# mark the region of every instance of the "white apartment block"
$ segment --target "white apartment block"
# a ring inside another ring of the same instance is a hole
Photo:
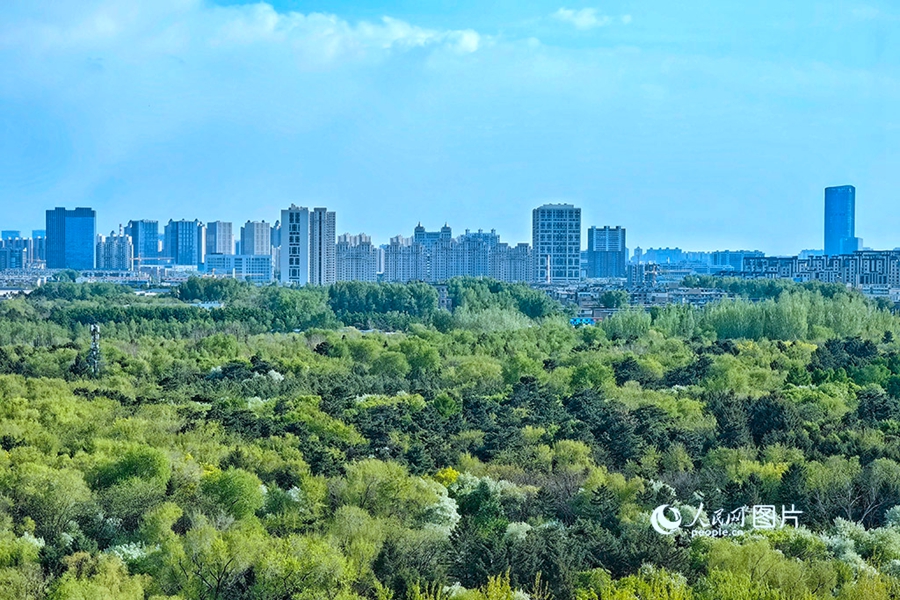
[[[531,246],[526,243],[520,243],[515,246],[510,246],[505,243],[500,243],[494,250],[491,265],[491,277],[501,281],[512,282],[531,282],[534,278],[534,259]]]
[[[271,257],[271,225],[265,221],[255,222],[247,221],[241,229],[241,254],[248,255],[262,255]]]
[[[310,246],[309,253],[310,262],[309,273],[311,284],[323,286],[335,283],[336,279],[336,215],[334,211],[329,211],[325,208],[317,207],[310,213],[309,224],[310,228],[309,235]]]
[[[344,234],[338,237],[336,245],[336,281],[354,281],[377,282],[379,249],[372,245],[370,237],[364,234],[354,235]]]
[[[534,281],[542,283],[567,283],[576,282],[581,279],[581,209],[569,204],[549,204],[533,209],[532,243],[534,260]]]
[[[122,270],[129,271],[133,269],[134,263],[134,251],[131,236],[121,234],[115,235],[112,231],[108,237],[98,236],[98,241],[96,245],[96,261],[97,269],[108,270]]]
[[[413,242],[412,238],[405,238],[401,236],[397,236],[391,239],[391,243],[384,248],[384,264],[383,281],[391,282],[426,281],[428,274],[427,250],[423,244]]]
[[[310,281],[309,275],[310,261],[310,228],[309,209],[305,207],[298,207],[292,203],[291,207],[281,212],[282,237],[281,242],[280,271],[280,283],[287,285],[307,285]]]
[[[206,254],[224,254],[228,255],[234,253],[234,247],[233,228],[232,223],[228,222],[215,221],[207,223],[206,230]]]

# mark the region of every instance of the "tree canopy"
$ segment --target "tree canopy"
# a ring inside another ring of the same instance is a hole
[[[476,279],[454,279],[445,286],[453,310],[439,309],[438,291],[431,285],[344,283],[326,288],[256,287],[232,280],[189,280],[168,295],[148,298],[113,285],[57,283],[0,303],[0,599],[449,599],[692,599],[886,599],[900,595],[900,319],[854,292],[828,286],[697,280],[696,284],[727,286],[741,298],[699,308],[623,309],[597,326],[571,327],[566,308],[530,287]],[[693,534],[732,512],[767,505],[796,516],[796,524],[754,529],[750,517],[723,539]],[[665,536],[651,526],[658,507],[679,510],[682,526]],[[91,324],[100,324],[102,358],[97,376],[87,365]]]

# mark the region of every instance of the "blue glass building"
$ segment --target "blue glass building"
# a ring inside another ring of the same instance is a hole
[[[137,267],[142,266],[154,266],[159,264],[159,231],[158,222],[154,220],[133,220],[128,223],[125,233],[131,236],[134,249],[134,262]]]
[[[627,256],[626,239],[626,230],[620,226],[612,227],[606,226],[588,228],[587,255],[587,278],[625,278],[627,274],[626,269]]]
[[[95,269],[96,213],[93,209],[80,207],[73,210],[58,207],[46,212],[46,230],[47,234],[46,249],[46,266],[50,269]]]
[[[825,189],[825,221],[824,244],[825,254],[829,256],[844,254],[848,250],[852,251],[855,240],[855,187],[850,185],[835,187],[829,187]]]
[[[178,221],[170,220],[165,227],[165,258],[175,265],[200,267],[204,262],[205,248],[204,240],[205,236],[204,227],[198,220],[190,221],[182,220]]]

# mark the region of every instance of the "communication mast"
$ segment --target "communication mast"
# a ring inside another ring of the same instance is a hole
[[[100,346],[100,329],[98,324],[95,323],[90,325],[91,341],[91,346],[88,358],[88,362],[94,377],[99,376],[100,370],[101,355]]]

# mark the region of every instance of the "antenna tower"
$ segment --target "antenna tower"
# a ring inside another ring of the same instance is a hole
[[[95,323],[90,325],[91,341],[91,346],[88,358],[88,362],[94,377],[99,376],[101,359],[100,342],[100,329],[98,324]]]

